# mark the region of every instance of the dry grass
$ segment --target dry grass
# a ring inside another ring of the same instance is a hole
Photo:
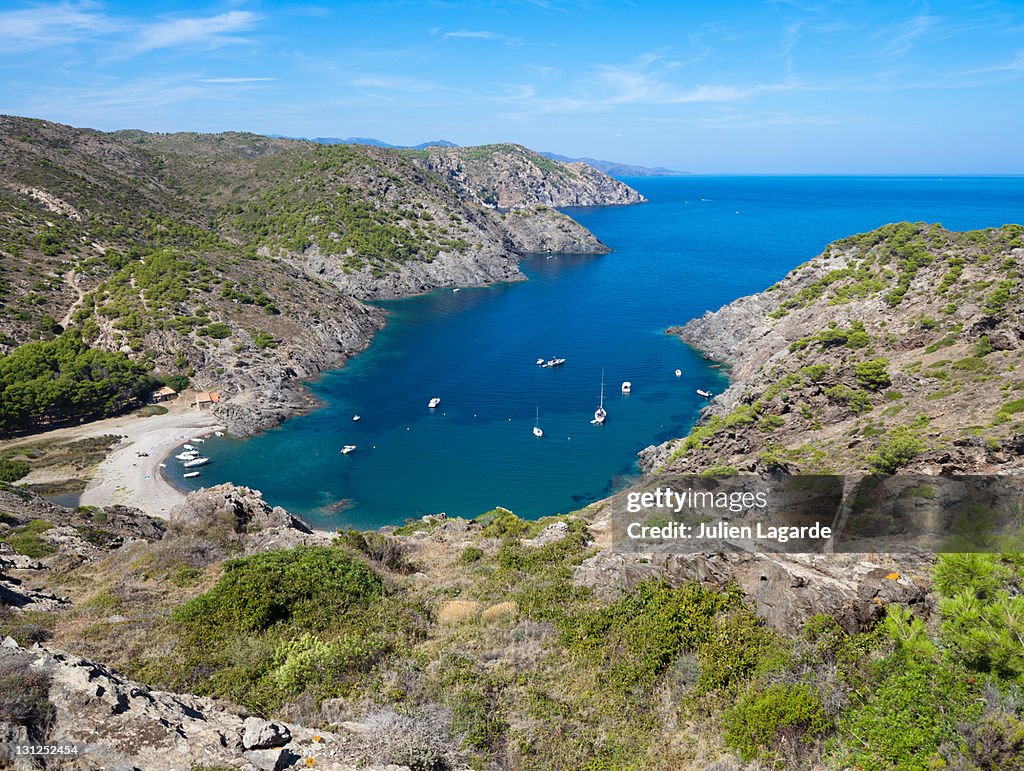
[[[518,611],[518,604],[513,601],[506,601],[492,605],[484,610],[481,617],[484,622],[489,623],[495,622],[507,617],[515,615]]]
[[[442,604],[437,614],[437,621],[441,624],[458,624],[473,619],[480,613],[481,603],[475,601],[465,600],[449,600]]]

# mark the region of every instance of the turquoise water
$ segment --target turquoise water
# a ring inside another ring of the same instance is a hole
[[[568,210],[615,251],[605,256],[534,256],[522,263],[529,281],[382,303],[391,319],[367,352],[311,385],[326,406],[249,440],[210,439],[203,451],[214,459],[193,482],[198,486],[230,481],[259,488],[269,500],[322,527],[378,527],[436,511],[472,517],[500,504],[527,518],[574,510],[625,485],[637,473],[636,452],[645,446],[687,433],[702,404],[694,389],[722,390],[725,376],[663,330],[737,298],[766,288],[837,238],[899,220],[939,222],[958,230],[1024,221],[1024,178],[681,177],[626,180],[650,199],[648,205]],[[604,427],[589,424],[598,402],[603,368],[608,419]],[[568,360],[560,369],[540,369],[534,361],[558,355]],[[531,432],[537,407],[545,436],[537,440]],[[619,393],[622,380],[634,383],[631,396]],[[338,454],[345,443],[359,446],[350,456]],[[442,398],[439,409],[427,410],[429,397]]]

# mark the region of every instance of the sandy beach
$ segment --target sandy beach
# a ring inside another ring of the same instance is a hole
[[[146,417],[126,415],[61,429],[5,442],[0,446],[9,447],[46,441],[70,441],[105,435],[120,435],[122,439],[94,471],[80,500],[81,505],[101,506],[118,504],[137,508],[150,515],[166,519],[174,506],[184,500],[185,494],[174,488],[164,480],[159,467],[175,447],[192,438],[209,434],[222,428],[208,411],[197,411],[190,403],[180,400],[166,405],[169,411],[165,414]],[[37,481],[27,477],[25,481]]]

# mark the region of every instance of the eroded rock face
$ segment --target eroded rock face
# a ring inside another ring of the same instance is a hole
[[[14,665],[35,675],[34,682],[49,682],[44,705],[50,727],[45,740],[48,744],[75,744],[79,755],[56,757],[47,763],[50,769],[138,769],[142,771],[183,771],[197,767],[252,769],[277,769],[307,766],[334,771],[409,771],[409,766],[379,763],[386,753],[379,751],[377,725],[372,716],[363,722],[348,722],[336,732],[320,731],[299,725],[264,720],[211,699],[151,689],[93,661],[43,647],[24,649],[8,637],[0,646],[0,667]],[[31,733],[24,724],[0,722],[0,741],[28,741]],[[0,742],[0,767],[18,768],[8,746]],[[463,768],[446,762],[445,768]],[[391,737],[400,744],[404,737]]]
[[[188,527],[213,522],[224,517],[232,517],[236,533],[253,532],[270,528],[286,528],[307,534],[312,532],[306,524],[280,507],[272,507],[264,500],[261,491],[227,483],[194,491],[180,504],[170,511],[171,525]]]
[[[522,208],[536,203],[557,207],[608,205],[642,203],[645,199],[639,193],[621,182],[582,162],[563,163],[549,160],[519,145],[500,144],[469,148],[435,146],[427,149],[423,165],[447,179],[467,198],[504,209]]]
[[[132,539],[138,539],[150,541],[159,540],[165,531],[165,524],[160,520],[149,516],[136,509],[120,505],[105,507],[89,514],[55,504],[28,489],[0,483],[0,510],[17,520],[16,525],[23,525],[34,520],[45,520],[57,526],[80,526],[100,529],[109,536],[108,541],[114,546]]]
[[[739,586],[769,624],[780,632],[793,635],[815,614],[831,614],[848,632],[863,631],[883,617],[887,605],[923,606],[926,602],[930,560],[912,555],[889,555],[705,553],[664,555],[626,555],[603,551],[584,562],[575,570],[574,580],[578,585],[590,587],[606,598],[611,598],[645,580],[665,580],[674,585],[692,581],[717,591],[733,585]]]
[[[280,723],[269,721],[256,717],[249,717],[244,722],[243,727],[242,746],[248,750],[261,750],[282,747],[288,744],[291,739],[291,733],[287,726]]]

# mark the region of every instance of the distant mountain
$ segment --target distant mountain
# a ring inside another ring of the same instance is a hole
[[[669,169],[662,167],[648,167],[627,164],[585,157],[573,158],[553,153],[540,151],[540,154],[550,159],[565,162],[583,162],[611,176],[620,177],[669,176],[680,176],[693,174],[688,172]]]
[[[373,146],[394,149],[405,149],[422,150],[427,148],[436,146],[445,147],[458,147],[458,145],[450,141],[444,139],[423,142],[419,144],[410,146],[406,145],[393,145],[373,138],[357,137],[342,138],[328,137],[316,137],[309,140],[318,144],[331,145],[342,144],[346,145],[353,144]]]

